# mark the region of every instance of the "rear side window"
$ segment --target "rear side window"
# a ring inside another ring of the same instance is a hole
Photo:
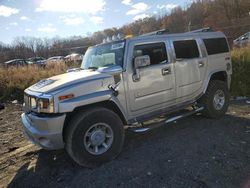
[[[148,55],[150,58],[151,65],[158,64],[166,63],[168,60],[166,50],[165,43],[153,43],[149,44],[137,45],[134,47],[134,57],[142,56],[144,55]]]
[[[197,44],[195,40],[185,40],[181,41],[175,41],[173,42],[176,56],[177,59],[181,58],[182,59],[187,59],[196,58],[200,56]]]
[[[216,54],[229,52],[229,50],[227,42],[225,38],[214,38],[212,39],[203,39],[205,45],[207,50],[208,55],[212,55]]]

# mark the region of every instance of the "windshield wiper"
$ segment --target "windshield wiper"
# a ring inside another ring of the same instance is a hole
[[[99,68],[97,67],[88,67],[88,69],[97,70]]]

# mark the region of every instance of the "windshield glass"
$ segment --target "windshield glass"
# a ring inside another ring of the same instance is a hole
[[[97,69],[100,67],[106,67],[114,65],[118,65],[122,66],[123,64],[124,49],[125,45],[125,41],[117,41],[111,43],[99,45],[97,46],[88,48],[88,49],[85,54],[82,63],[81,68],[86,69]]]

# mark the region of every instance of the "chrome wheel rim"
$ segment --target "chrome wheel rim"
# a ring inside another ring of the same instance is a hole
[[[225,96],[223,91],[221,90],[217,90],[215,93],[213,101],[214,108],[217,110],[221,110],[223,107],[225,103]]]
[[[111,146],[113,142],[113,136],[114,138],[113,131],[109,125],[105,123],[97,123],[93,125],[86,131],[86,132],[84,136],[84,145],[86,150],[90,153],[94,155],[100,155],[106,152]]]

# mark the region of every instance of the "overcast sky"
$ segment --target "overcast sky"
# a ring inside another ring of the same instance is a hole
[[[50,38],[55,36],[66,37],[75,35],[85,36],[96,31],[112,27],[118,27],[135,20],[156,14],[170,13],[171,9],[179,5],[185,7],[192,1],[190,0],[130,0],[0,0],[0,42],[9,43],[17,36],[26,36],[45,37]]]

